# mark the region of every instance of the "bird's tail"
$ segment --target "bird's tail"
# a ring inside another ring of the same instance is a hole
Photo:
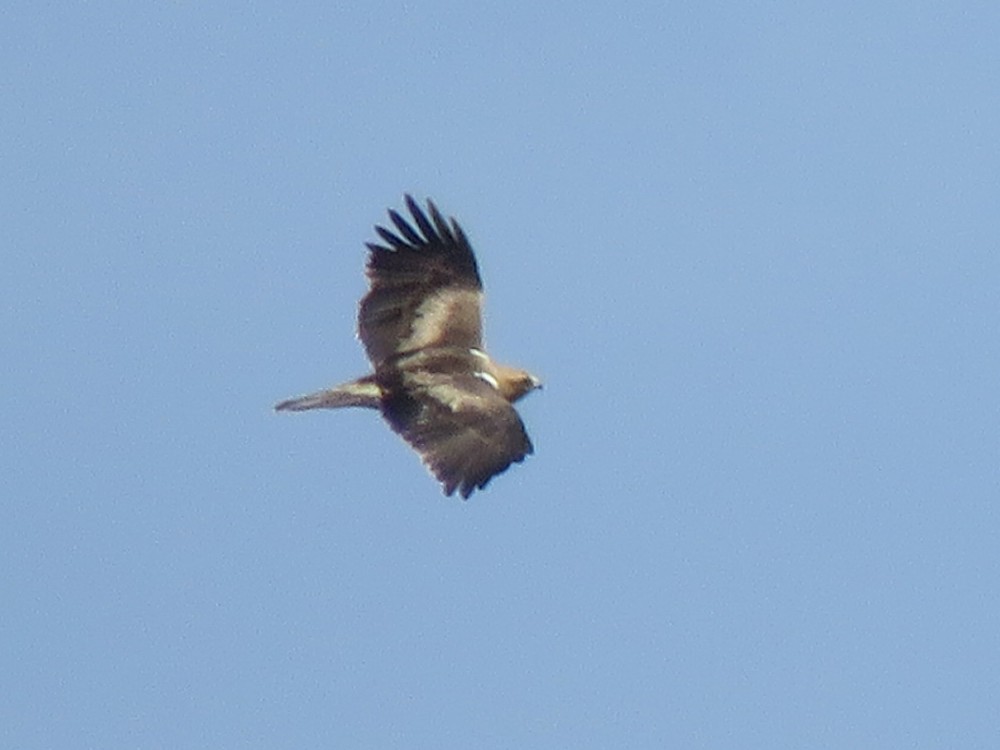
[[[340,408],[347,407],[380,408],[381,398],[381,390],[371,375],[346,383],[330,389],[283,401],[275,406],[276,411],[301,411],[320,408]]]

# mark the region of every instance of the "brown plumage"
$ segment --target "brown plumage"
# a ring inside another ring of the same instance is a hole
[[[534,451],[513,403],[540,385],[538,379],[526,371],[494,363],[482,350],[482,284],[473,250],[456,220],[446,221],[431,201],[427,203],[429,217],[408,194],[404,200],[412,217],[412,224],[392,209],[388,212],[396,231],[377,226],[376,231],[384,244],[369,243],[367,270],[369,290],[359,305],[358,334],[375,371],[371,374],[336,387],[279,403],[275,408],[288,411],[355,406],[379,409],[385,419],[419,454],[449,496],[458,490],[464,499],[485,486],[491,478]]]

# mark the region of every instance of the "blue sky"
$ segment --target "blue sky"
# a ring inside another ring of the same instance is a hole
[[[0,214],[2,218],[0,504],[0,745],[13,748],[608,748],[995,748],[1000,740],[1000,308],[1000,87],[1000,9],[990,2],[775,3],[358,3],[354,4],[8,3],[0,13]],[[405,191],[433,199],[469,231],[488,288],[487,333],[491,353],[541,374],[547,387],[521,405],[537,453],[466,502],[444,497],[414,455],[371,411],[274,415],[275,401],[362,374],[367,366],[353,332],[366,241]]]

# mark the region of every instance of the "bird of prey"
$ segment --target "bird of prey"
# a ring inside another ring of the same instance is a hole
[[[494,362],[483,350],[482,315],[482,284],[473,250],[465,234],[453,217],[447,222],[429,199],[426,213],[408,194],[404,198],[413,222],[391,209],[387,211],[396,231],[375,226],[383,244],[368,243],[367,276],[370,288],[359,305],[358,333],[374,372],[336,387],[278,403],[276,411],[298,411],[320,408],[361,407],[379,409],[389,425],[413,447],[450,497],[457,489],[464,499],[486,486],[490,479],[533,452],[533,446],[513,403],[542,384],[529,372]]]

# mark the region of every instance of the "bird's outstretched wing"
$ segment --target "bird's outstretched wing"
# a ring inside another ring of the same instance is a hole
[[[398,234],[380,226],[375,229],[385,244],[370,243],[367,270],[370,290],[360,303],[358,326],[359,336],[374,367],[397,354],[432,346],[482,347],[481,307],[482,286],[474,254],[464,233],[455,220],[446,221],[432,202],[428,201],[429,217],[408,194],[405,201],[412,217],[412,224],[392,209],[388,212]]]
[[[495,387],[476,373],[476,358],[463,350],[437,350],[400,361],[401,367],[387,370],[378,381],[383,390],[382,412],[387,421],[418,453],[449,495],[458,490],[463,498],[468,498],[476,488],[481,489],[495,476],[533,452],[533,447],[518,413]]]

